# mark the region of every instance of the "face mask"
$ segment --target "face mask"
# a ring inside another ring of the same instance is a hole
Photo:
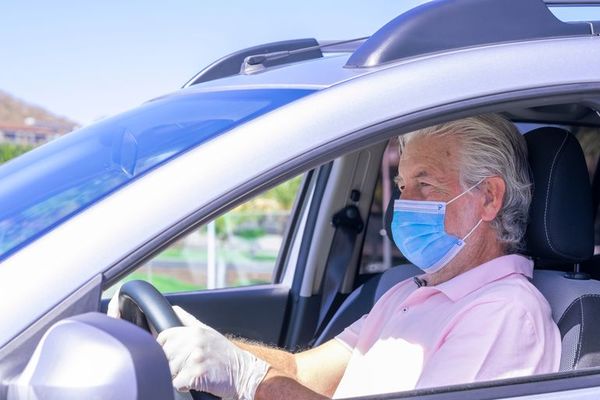
[[[446,206],[451,203],[480,184],[484,179],[447,202],[408,200],[396,200],[394,204],[393,220],[391,226],[394,242],[405,257],[414,264],[426,272],[431,273],[440,269],[449,263],[465,245],[465,241],[481,223],[481,218],[465,237],[461,239],[446,232],[444,224]]]

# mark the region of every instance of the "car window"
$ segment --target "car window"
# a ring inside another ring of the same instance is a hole
[[[385,228],[385,212],[393,192],[394,178],[398,173],[397,169],[399,160],[398,145],[397,140],[393,139],[388,143],[382,159],[380,171],[374,194],[369,216],[362,252],[359,274],[369,274],[382,272],[393,266],[407,262],[392,241],[388,239]]]
[[[297,176],[255,197],[187,235],[170,246],[124,279],[123,282],[139,279],[152,283],[159,291],[166,293],[267,284],[273,282],[279,251],[284,240],[295,199],[300,187],[302,176]],[[105,293],[104,298],[112,295],[110,290]]]
[[[155,100],[129,112],[105,120],[64,136],[45,145],[35,149],[0,166],[0,178],[3,183],[0,187],[0,260],[6,257],[77,213],[159,165],[210,139],[241,124],[309,94],[311,90],[295,89],[254,89],[250,90],[231,90],[222,92],[188,93]]]

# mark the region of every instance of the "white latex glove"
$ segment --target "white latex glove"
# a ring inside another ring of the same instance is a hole
[[[248,400],[253,399],[257,388],[264,378],[269,368],[267,363],[248,352],[241,349],[215,330],[199,321],[194,317],[179,307],[175,306],[174,311],[185,326],[167,329],[158,335],[157,340],[166,354],[173,379],[173,386],[180,391],[194,390],[211,393],[225,399]]]
[[[120,318],[119,301],[118,299],[121,285],[120,284],[113,296],[109,302],[107,309],[107,316],[114,318]]]

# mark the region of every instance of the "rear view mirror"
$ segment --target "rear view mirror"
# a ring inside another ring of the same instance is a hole
[[[9,388],[8,400],[27,399],[69,400],[74,399],[111,399],[130,400],[173,399],[173,389],[167,360],[161,348],[151,335],[130,323],[108,317],[102,313],[92,312],[59,321],[46,332],[22,373]]]

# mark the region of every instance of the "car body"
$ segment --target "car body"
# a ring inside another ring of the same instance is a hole
[[[367,221],[385,147],[391,137],[433,124],[483,112],[505,112],[517,123],[571,126],[600,126],[600,120],[593,110],[600,100],[600,39],[593,23],[576,25],[581,31],[536,32],[532,37],[497,36],[471,41],[478,30],[476,9],[469,23],[475,24],[468,41],[436,46],[386,58],[383,37],[398,42],[407,41],[406,25],[421,18],[437,18],[443,7],[471,10],[473,1],[436,2],[405,14],[371,37],[316,57],[270,65],[265,61],[259,71],[207,79],[201,72],[183,89],[124,114],[85,128],[24,155],[0,168],[3,238],[0,257],[0,309],[3,320],[0,336],[0,375],[3,379],[0,397],[8,393],[15,382],[26,382],[22,376],[43,335],[52,327],[82,313],[99,311],[101,293],[177,239],[264,190],[302,173],[305,178],[277,262],[277,271],[270,285],[168,295],[170,303],[182,305],[216,328],[291,349],[308,345],[318,327],[324,276],[335,233],[330,217],[348,204],[354,204]],[[385,398],[449,399],[454,398],[596,398],[600,392],[597,369],[568,371],[542,376],[395,394]],[[360,285],[356,270],[361,254],[362,232],[357,238],[339,291],[347,294]],[[450,17],[433,32],[438,35],[455,24]],[[497,23],[510,23],[515,14],[508,11]],[[108,381],[102,390],[121,387]],[[358,199],[350,198],[353,189],[362,193]],[[209,68],[217,71],[225,65],[217,63]],[[24,395],[13,390],[13,399]],[[494,2],[482,1],[484,9]]]

